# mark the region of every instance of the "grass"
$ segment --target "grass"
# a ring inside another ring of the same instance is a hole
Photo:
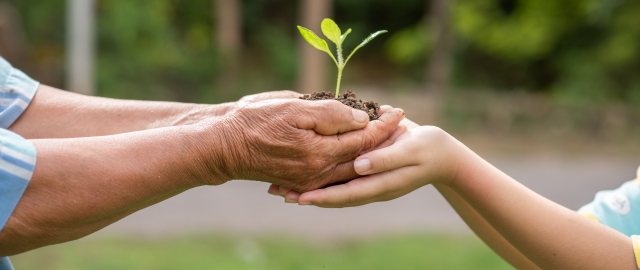
[[[152,269],[156,270],[169,269],[283,269],[416,269],[513,269],[474,236],[459,237],[428,235],[407,235],[339,243],[341,244],[322,245],[291,239],[280,239],[275,237],[261,238],[236,238],[224,236],[192,236],[151,240],[103,239],[87,239],[44,248],[11,257],[15,269],[25,270],[34,269],[62,269],[66,270],[81,269]]]

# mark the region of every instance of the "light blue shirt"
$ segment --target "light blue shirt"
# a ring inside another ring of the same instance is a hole
[[[594,200],[588,204],[582,207],[578,211],[579,213],[589,218],[599,222],[620,232],[628,236],[636,235],[640,235],[640,180],[637,179],[626,182],[619,188],[612,190],[607,190],[596,193]]]
[[[626,182],[619,188],[612,190],[601,191],[597,193],[593,201],[579,209],[578,212],[584,216],[614,229],[626,235],[631,237],[636,261],[636,265],[640,270],[640,168],[638,168],[637,179]]]
[[[4,58],[0,57],[0,231],[4,227],[25,190],[33,174],[36,160],[36,152],[34,147],[30,142],[19,135],[7,130],[20,116],[30,103],[37,90],[39,83],[11,66]],[[8,257],[0,257],[0,270],[9,270],[13,269]]]

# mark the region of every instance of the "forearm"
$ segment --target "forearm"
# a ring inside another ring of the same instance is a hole
[[[32,101],[23,114],[9,129],[28,139],[49,138],[70,138],[94,136],[110,135],[161,127],[192,124],[205,119],[223,115],[234,107],[233,103],[214,105],[190,104],[186,103],[122,100],[88,96],[81,95],[52,88],[41,84]]]
[[[636,269],[634,255],[631,240],[624,235],[610,228],[592,221],[533,192],[492,166],[467,148],[467,160],[450,186],[458,194],[467,202],[498,232],[513,246],[542,269]]]
[[[138,210],[208,181],[213,182],[220,182],[224,179],[210,179],[223,174],[207,174],[205,170],[193,168],[214,168],[222,149],[204,149],[200,143],[210,137],[216,137],[217,133],[204,132],[202,128],[194,128],[190,126],[162,128],[110,136],[73,139],[58,139],[32,140],[38,152],[38,159],[32,180],[8,222],[0,234],[0,256],[15,254],[39,247],[80,238],[98,230]],[[204,160],[201,155],[205,152],[210,153],[211,158]]]
[[[517,269],[541,269],[532,262],[505,239],[470,205],[452,189],[444,185],[434,184],[434,186],[478,237],[501,257]]]

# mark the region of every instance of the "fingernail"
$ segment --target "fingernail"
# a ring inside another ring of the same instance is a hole
[[[302,206],[307,206],[312,204],[309,202],[299,202],[299,205]]]
[[[368,122],[369,118],[368,114],[362,110],[352,109],[352,112],[354,120],[359,123]]]
[[[357,173],[362,175],[363,174],[367,172],[371,169],[371,163],[369,159],[364,158],[362,159],[356,160],[354,163],[354,168]]]
[[[285,203],[297,203],[297,200],[291,199],[285,199]]]

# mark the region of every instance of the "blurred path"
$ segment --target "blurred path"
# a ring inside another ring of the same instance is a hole
[[[115,234],[123,234],[139,236],[160,236],[201,232],[249,234],[263,234],[267,233],[290,234],[322,240],[329,240],[344,237],[359,237],[379,234],[427,231],[470,232],[442,197],[431,187],[423,188],[404,197],[390,202],[373,204],[357,208],[339,209],[324,209],[285,204],[282,199],[265,193],[268,185],[264,183],[244,181],[234,181],[219,187],[202,187],[188,191],[173,198],[138,212],[98,232],[92,237],[103,237]],[[488,158],[490,162],[528,187],[548,198],[574,210],[591,200],[597,190],[616,188],[625,181],[634,178],[640,159],[619,160],[594,158],[568,159],[546,157],[527,159]]]

